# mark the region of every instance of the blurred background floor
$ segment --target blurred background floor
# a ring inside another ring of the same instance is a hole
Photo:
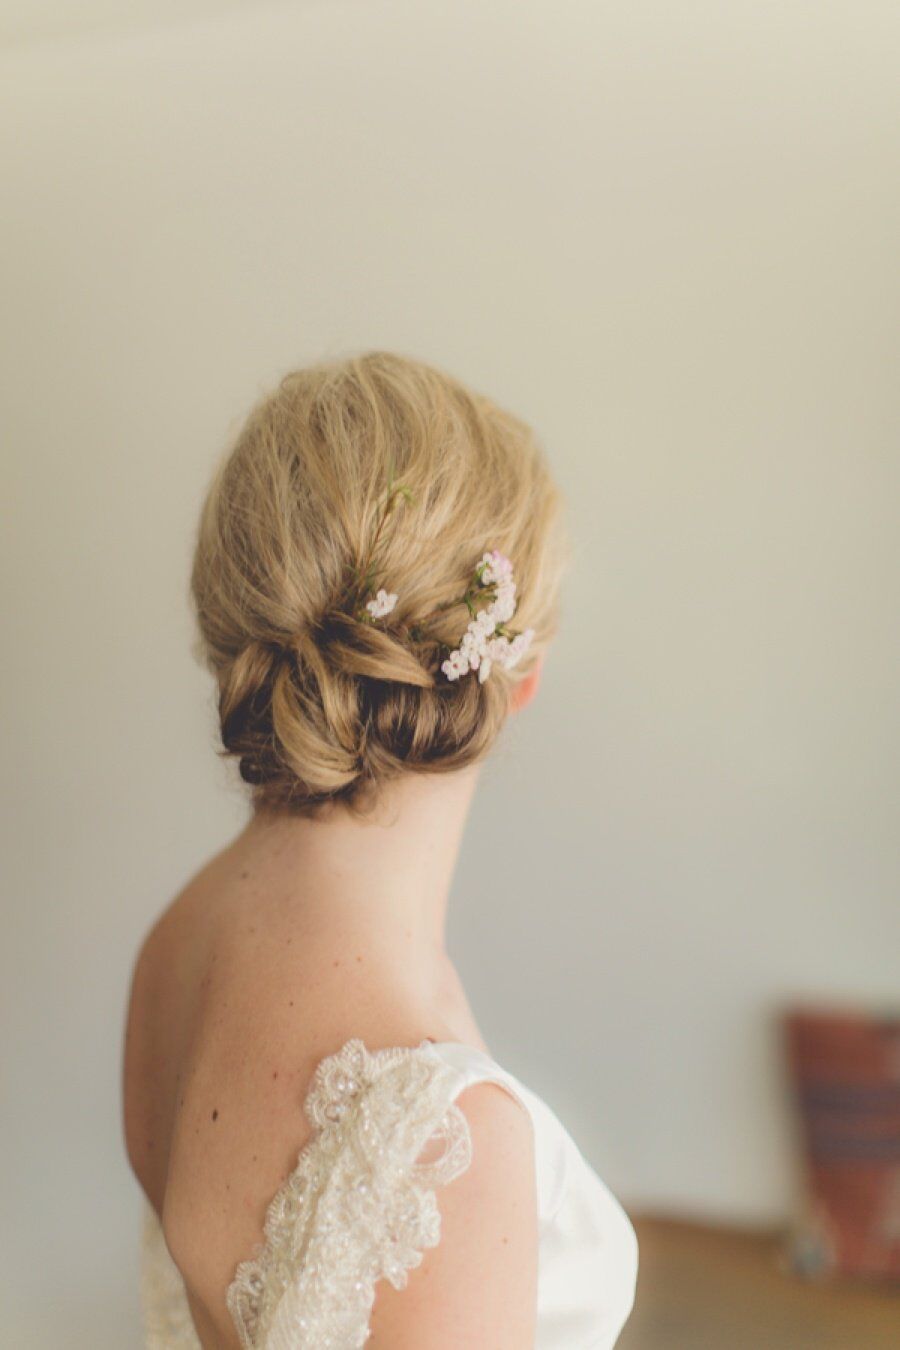
[[[780,1235],[761,1236],[743,1231],[648,1217],[633,1220],[640,1244],[640,1270],[634,1311],[617,1345],[617,1350],[898,1350],[900,1346],[900,1288],[877,1285],[811,1282],[786,1272],[780,1263]]]

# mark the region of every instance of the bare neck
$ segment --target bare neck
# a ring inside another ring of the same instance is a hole
[[[447,903],[467,817],[478,778],[478,765],[443,774],[405,775],[385,787],[370,818],[356,817],[341,806],[321,818],[313,819],[257,810],[233,844],[241,856],[275,884],[280,904],[308,930],[338,932],[342,941],[363,942],[369,952],[389,960],[400,958],[409,970],[428,980],[447,966],[446,939]]]

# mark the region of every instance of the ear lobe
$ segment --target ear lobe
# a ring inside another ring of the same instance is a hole
[[[531,703],[539,687],[543,662],[539,661],[532,671],[518,684],[514,688],[511,695],[511,710],[516,712],[520,711]]]

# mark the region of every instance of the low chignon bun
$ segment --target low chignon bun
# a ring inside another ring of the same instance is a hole
[[[345,360],[324,362],[291,373],[251,411],[234,444],[217,465],[200,516],[190,582],[198,629],[198,652],[216,678],[223,755],[234,756],[258,806],[310,814],[325,801],[339,800],[359,809],[378,785],[402,772],[448,771],[476,761],[490,748],[507,716],[512,686],[530,672],[557,628],[559,583],[567,556],[561,499],[533,433],[526,424],[433,366],[386,352],[371,352]],[[496,668],[482,684],[473,673],[451,683],[440,672],[441,659],[458,643],[470,617],[460,598],[484,552],[495,547],[512,559],[517,587],[516,629],[534,629],[531,647],[515,669]],[[350,600],[348,583],[372,539],[392,469],[411,494],[389,516],[378,542],[376,583],[399,595],[395,609],[376,623],[359,622]]]

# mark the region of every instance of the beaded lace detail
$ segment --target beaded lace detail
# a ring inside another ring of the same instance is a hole
[[[453,1099],[459,1087],[459,1073],[427,1048],[430,1042],[369,1052],[356,1037],[317,1065],[304,1105],[313,1133],[300,1152],[296,1167],[269,1204],[264,1225],[264,1239],[253,1258],[240,1264],[225,1299],[245,1350],[357,1350],[367,1341],[377,1279],[386,1277],[397,1290],[406,1286],[409,1270],[421,1264],[425,1249],[439,1243],[441,1222],[434,1189],[461,1174],[471,1162],[471,1141],[467,1120]],[[438,1158],[417,1161],[429,1140],[442,1145]]]

